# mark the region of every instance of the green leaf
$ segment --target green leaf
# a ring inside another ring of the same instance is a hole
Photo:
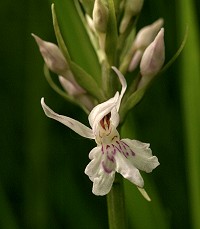
[[[83,69],[75,63],[72,61],[71,60],[70,66],[76,80],[79,84],[82,87],[89,93],[93,96],[98,99],[99,102],[101,102],[105,100],[103,93],[101,89],[98,85],[97,83],[90,74],[89,74]]]
[[[101,76],[101,71],[97,56],[93,48],[87,33],[80,18],[76,8],[73,0],[60,2],[60,0],[55,0],[54,3],[55,3],[56,11],[59,23],[59,26],[62,33],[63,39],[67,47],[71,59],[83,68],[93,77],[95,77],[96,82],[100,82]]]
[[[125,117],[129,110],[133,108],[143,97],[147,88],[147,86],[144,87],[136,91],[130,95],[126,95],[125,100],[122,100],[122,104],[120,109],[120,113],[121,121],[123,121]]]

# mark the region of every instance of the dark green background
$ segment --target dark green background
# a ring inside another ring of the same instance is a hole
[[[8,0],[0,2],[0,80],[1,84],[0,95],[0,229],[24,229],[28,228],[41,229],[59,229],[63,228],[76,229],[108,229],[107,222],[106,197],[95,197],[91,192],[92,184],[84,173],[85,166],[89,163],[88,153],[96,144],[92,141],[82,138],[60,124],[46,118],[40,106],[40,98],[44,96],[48,104],[57,112],[74,118],[87,124],[87,116],[78,108],[66,102],[49,87],[43,75],[43,61],[39,53],[38,48],[30,34],[33,32],[46,40],[56,42],[53,31],[50,7],[50,2],[46,0],[27,0],[15,1]],[[189,45],[183,52],[183,62],[180,57],[165,74],[155,81],[143,100],[129,115],[128,119],[131,124],[127,128],[127,135],[131,135],[142,141],[151,143],[151,147],[161,164],[153,173],[145,176],[146,188],[152,197],[152,203],[146,203],[138,193],[134,186],[130,188],[127,183],[127,203],[129,223],[130,228],[144,229],[155,228],[198,228],[194,226],[190,191],[191,185],[190,167],[188,163],[189,147],[187,123],[192,122],[196,128],[193,133],[198,138],[195,133],[200,133],[198,124],[194,120],[188,119],[187,110],[193,110],[196,103],[188,103],[187,98],[194,100],[200,98],[199,92],[196,97],[186,96],[186,89],[195,90],[200,86],[193,82],[199,82],[198,78],[188,73],[187,78],[195,77],[198,81],[183,81],[182,72],[186,69],[192,69],[200,64],[192,53]],[[184,28],[188,22],[187,12],[183,12],[180,1],[146,0],[139,22],[139,28],[151,23],[159,17],[164,17],[165,24],[166,60],[170,59],[178,48],[184,36]],[[63,19],[62,26],[67,26],[65,31],[74,31],[73,35],[65,33],[64,35],[69,37],[70,48],[81,64],[86,70],[90,64],[90,60],[85,58],[86,54],[79,47],[84,46],[82,39],[83,34],[78,34],[70,13],[71,1],[57,1],[56,4],[65,4],[65,6],[58,7],[59,17]],[[199,2],[197,0],[192,14],[197,16]],[[199,35],[199,14],[195,30]],[[185,66],[184,61],[187,57],[192,63]],[[194,41],[195,50],[199,52],[199,46]],[[194,145],[196,151],[200,153],[198,145]],[[195,28],[191,26],[189,33]],[[134,209],[130,208],[134,204]]]

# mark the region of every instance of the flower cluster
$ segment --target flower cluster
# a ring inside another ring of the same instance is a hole
[[[46,115],[51,118],[60,122],[85,138],[96,139],[97,147],[93,148],[89,154],[89,157],[91,161],[86,167],[85,172],[89,177],[93,183],[93,193],[96,195],[106,195],[110,190],[115,176],[115,172],[117,172],[137,186],[140,190],[143,189],[144,183],[143,179],[139,171],[139,169],[148,173],[150,172],[160,164],[156,156],[152,156],[152,152],[148,144],[136,140],[124,139],[120,139],[120,135],[116,129],[119,123],[120,118],[118,112],[120,107],[121,101],[126,89],[126,82],[123,75],[115,68],[112,69],[117,73],[122,86],[121,93],[116,92],[114,96],[108,100],[94,107],[88,117],[91,129],[79,122],[73,119],[56,113],[47,106],[42,97],[41,104]]]
[[[53,23],[58,45],[43,40],[34,34],[32,34],[36,41],[45,62],[48,78],[51,75],[49,70],[57,74],[61,85],[64,90],[60,91],[54,84],[52,80],[49,80],[53,86],[53,88],[70,101],[75,103],[83,108],[89,115],[89,121],[91,129],[79,122],[71,118],[57,114],[46,105],[43,98],[41,103],[46,115],[62,123],[76,132],[80,135],[87,138],[95,139],[97,146],[90,152],[89,157],[91,161],[86,168],[85,172],[93,182],[93,193],[97,195],[105,195],[110,191],[116,171],[136,185],[143,194],[147,196],[143,188],[144,182],[140,174],[139,170],[150,172],[159,165],[157,157],[153,156],[148,144],[134,140],[126,139],[121,139],[117,129],[119,123],[123,123],[125,117],[128,111],[136,105],[142,98],[149,84],[160,71],[165,61],[165,53],[164,36],[163,19],[159,19],[149,25],[142,28],[137,32],[136,24],[143,5],[143,0],[125,0],[121,1],[105,0],[81,0],[76,2],[77,11],[87,32],[90,41],[93,46],[97,56],[98,61],[98,65],[101,70],[101,76],[93,75],[74,62],[68,51],[68,49],[62,36],[59,26],[54,5],[52,7]],[[129,71],[132,77],[128,86],[123,75]],[[122,88],[119,94],[120,82]],[[118,74],[119,82],[115,79]],[[117,73],[113,73],[112,69]]]

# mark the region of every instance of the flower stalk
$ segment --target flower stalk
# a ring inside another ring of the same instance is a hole
[[[110,229],[126,229],[127,221],[126,217],[125,202],[124,194],[123,177],[118,174],[116,174],[116,177],[111,190],[108,194],[107,197],[108,214],[109,228]]]

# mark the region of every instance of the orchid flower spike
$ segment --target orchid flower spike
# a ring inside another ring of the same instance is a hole
[[[94,107],[88,117],[91,128],[90,128],[79,122],[73,119],[56,113],[47,106],[44,101],[44,98],[41,99],[41,104],[45,113],[48,117],[56,120],[67,126],[80,135],[86,138],[93,139],[96,141],[97,145],[89,154],[90,163],[86,166],[85,172],[93,183],[93,187],[92,192],[96,195],[106,195],[111,189],[115,176],[115,172],[120,173],[125,178],[137,186],[140,192],[149,200],[150,200],[144,189],[144,181],[139,171],[139,169],[148,173],[150,172],[160,164],[156,156],[152,156],[152,152],[148,144],[135,140],[125,139],[121,139],[117,129],[120,120],[119,111],[122,98],[126,90],[127,85],[124,77],[114,66],[112,68],[118,76],[122,87],[120,94],[118,90],[113,97],[102,103]]]

